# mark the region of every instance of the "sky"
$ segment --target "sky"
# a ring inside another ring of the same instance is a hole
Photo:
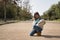
[[[47,11],[53,4],[57,4],[58,2],[59,1],[60,1],[60,0],[34,0],[30,0],[31,10],[33,16],[35,12],[39,12],[40,15],[43,15],[43,12]]]

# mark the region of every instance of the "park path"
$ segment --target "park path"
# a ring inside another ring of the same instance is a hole
[[[42,32],[42,36],[29,36],[30,31],[31,33],[32,27],[32,21],[25,21],[27,22],[24,21],[22,22],[15,23],[3,25],[0,26],[0,40],[60,40],[60,23],[59,22],[55,23],[57,22],[46,22],[46,25],[45,23],[44,28]]]

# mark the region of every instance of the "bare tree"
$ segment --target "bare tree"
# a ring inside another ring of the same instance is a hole
[[[27,9],[27,12],[30,12],[31,7],[29,3],[29,0],[24,0],[23,3],[23,7]]]

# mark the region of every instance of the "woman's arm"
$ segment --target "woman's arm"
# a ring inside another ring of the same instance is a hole
[[[38,26],[42,26],[46,23],[44,19],[41,19],[38,24]]]

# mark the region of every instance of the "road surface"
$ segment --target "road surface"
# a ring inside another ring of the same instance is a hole
[[[0,27],[0,40],[60,40],[60,23],[59,22],[55,23],[57,22],[46,22],[46,24],[45,24],[42,32],[42,36],[29,36],[30,31],[31,33],[32,27],[32,21],[27,21],[25,22],[21,22],[8,24],[2,25]]]

